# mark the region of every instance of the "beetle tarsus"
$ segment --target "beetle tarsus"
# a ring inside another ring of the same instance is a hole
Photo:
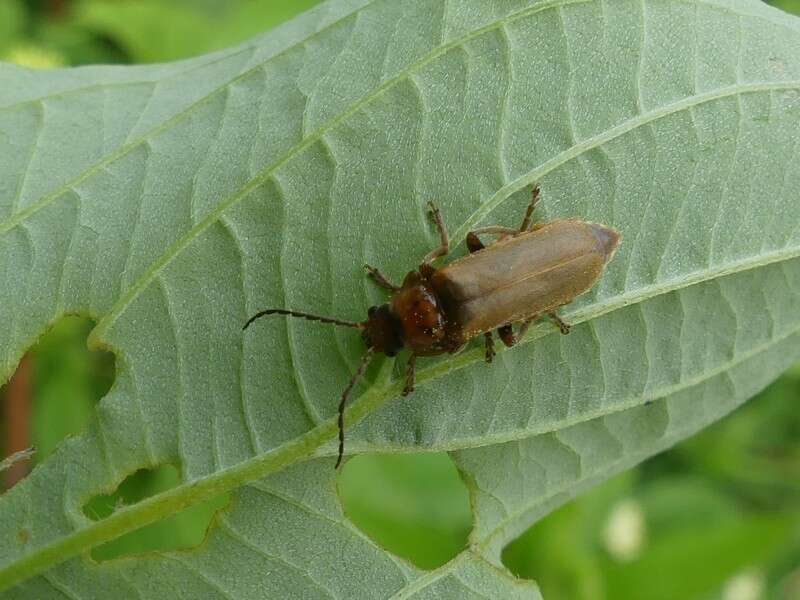
[[[398,291],[400,287],[391,282],[388,278],[383,275],[378,268],[367,265],[363,266],[367,270],[368,274],[376,284],[390,291],[394,292]]]
[[[489,331],[484,333],[485,343],[485,359],[487,363],[492,363],[493,359],[496,354],[494,347],[493,335],[491,331]]]
[[[405,385],[401,396],[407,396],[414,391],[415,383],[415,372],[416,354],[411,353],[407,363]]]
[[[549,312],[548,315],[554,322],[559,328],[561,334],[565,335],[569,333],[571,329],[571,326],[562,320],[557,314],[553,312]]]
[[[532,196],[531,201],[527,209],[521,226],[519,231],[522,233],[529,231],[531,224],[533,213],[540,198],[540,186],[537,184],[532,187]]]
[[[428,204],[431,215],[435,223],[440,235],[440,246],[431,252],[424,258],[423,263],[427,264],[430,263],[437,258],[447,255],[449,252],[449,236],[445,225],[439,210],[434,203],[429,201]]]

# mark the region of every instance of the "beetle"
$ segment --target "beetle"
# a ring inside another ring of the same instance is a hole
[[[411,351],[406,367],[403,397],[414,391],[416,357],[457,352],[471,339],[483,334],[486,361],[491,363],[495,354],[493,336],[495,329],[505,346],[510,347],[523,337],[530,324],[542,315],[548,316],[565,335],[570,327],[554,312],[591,288],[597,281],[618,247],[621,237],[617,231],[604,225],[571,218],[533,225],[532,216],[540,196],[539,185],[533,187],[531,199],[519,228],[492,226],[470,231],[465,239],[469,254],[438,268],[433,267],[434,260],[450,253],[450,243],[447,229],[437,207],[431,202],[429,208],[440,237],[440,245],[424,257],[418,269],[408,272],[401,286],[395,285],[375,267],[365,265],[367,272],[377,284],[392,293],[389,302],[369,308],[367,321],[355,322],[284,309],[261,310],[246,321],[243,330],[263,316],[277,314],[358,329],[367,348],[360,364],[341,396],[338,411],[339,445],[336,469],[341,463],[344,451],[344,411],[350,392],[364,373],[375,352],[392,357],[405,347]],[[498,240],[486,248],[480,239],[480,235],[497,235]],[[518,332],[514,333],[512,324],[520,324]]]

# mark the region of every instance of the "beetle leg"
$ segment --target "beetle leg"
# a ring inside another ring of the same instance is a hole
[[[569,333],[571,328],[569,324],[565,323],[555,312],[548,312],[547,314],[554,322],[559,328],[561,333],[565,335]]]
[[[393,292],[395,292],[401,288],[396,285],[389,280],[376,268],[369,265],[364,265],[364,267],[367,271],[370,277],[380,286]]]
[[[491,363],[496,353],[494,349],[493,334],[490,330],[484,333],[485,345],[485,358],[487,363]]]
[[[533,213],[540,198],[540,188],[538,184],[532,188],[532,199],[527,209],[521,226],[519,232],[522,233],[526,232],[530,229]]]
[[[430,211],[440,235],[441,242],[439,247],[430,252],[423,260],[423,264],[428,264],[437,258],[449,254],[449,238],[447,230],[440,213],[438,209],[432,201],[428,203]]]
[[[402,396],[406,396],[414,391],[415,377],[415,372],[416,354],[412,353],[409,358],[407,363],[406,370],[406,377],[405,384],[404,388],[402,392]]]
[[[478,236],[475,232],[468,232],[466,239],[466,244],[469,252],[472,253],[476,252],[485,248],[484,244],[480,240]]]

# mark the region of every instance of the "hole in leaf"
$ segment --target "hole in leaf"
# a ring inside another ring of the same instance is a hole
[[[115,372],[115,359],[113,354],[103,351],[88,351],[87,339],[96,322],[84,317],[70,316],[60,320],[31,350],[34,373],[34,408],[32,426],[32,439],[37,450],[36,459],[39,463],[53,451],[61,440],[82,430],[93,414],[95,405],[108,391],[113,383]]]
[[[32,446],[36,449],[32,460],[38,463],[45,459],[65,437],[81,431],[93,413],[95,404],[112,386],[115,370],[115,360],[113,354],[103,351],[88,351],[86,340],[95,323],[87,317],[66,316],[56,322],[25,355],[11,380],[0,392],[2,403],[3,456],[8,456]],[[27,473],[30,464],[26,462],[19,463],[3,474],[5,487],[9,487]]]
[[[467,489],[447,453],[434,454],[361,455],[354,457],[345,464],[338,483],[340,497],[347,515],[356,526],[382,547],[424,569],[434,569],[446,563],[466,548],[468,536],[472,526],[472,516]]]
[[[229,504],[231,494],[223,494],[209,501],[192,506],[170,517],[151,524],[92,549],[91,556],[95,561],[103,561],[155,551],[164,551],[193,548],[199,546],[203,541],[216,512]],[[96,496],[84,506],[83,511],[90,519],[97,521],[109,516],[119,507],[132,505],[142,500],[175,487],[181,483],[180,471],[172,465],[163,465],[154,469],[146,469],[140,470],[126,478],[113,494]]]

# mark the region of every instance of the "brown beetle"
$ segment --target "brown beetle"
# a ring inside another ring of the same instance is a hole
[[[536,185],[520,229],[496,226],[481,228],[467,234],[466,242],[470,254],[454,261],[439,269],[432,266],[434,259],[449,254],[449,236],[438,209],[430,202],[430,209],[441,238],[441,245],[426,256],[418,269],[407,274],[401,287],[392,283],[375,267],[365,266],[375,282],[393,293],[390,301],[384,305],[370,307],[366,322],[353,322],[282,309],[269,309],[258,312],[245,323],[244,329],[261,316],[280,314],[360,329],[367,350],[355,374],[341,396],[338,415],[339,437],[338,467],[342,460],[344,447],[344,409],[349,393],[363,374],[374,352],[394,356],[406,346],[411,352],[406,368],[404,396],[413,391],[416,357],[456,352],[471,338],[483,333],[487,363],[494,357],[493,334],[494,329],[507,347],[513,346],[524,334],[531,322],[543,315],[548,315],[565,335],[570,327],[556,315],[555,311],[592,287],[613,255],[620,241],[620,233],[603,225],[570,218],[532,226],[532,215],[539,197],[539,189]],[[481,234],[499,235],[499,240],[486,249],[479,238]],[[521,325],[516,336],[511,326],[515,322]]]

